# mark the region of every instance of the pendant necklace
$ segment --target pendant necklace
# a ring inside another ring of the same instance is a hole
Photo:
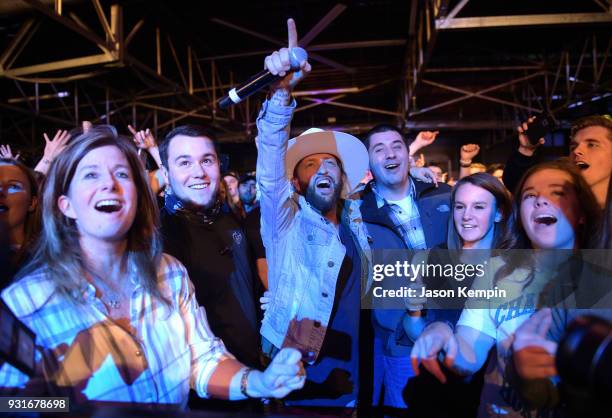
[[[111,308],[116,309],[120,308],[120,304],[119,300],[112,299],[108,299],[108,304],[110,307]]]

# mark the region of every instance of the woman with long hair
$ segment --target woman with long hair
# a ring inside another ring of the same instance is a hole
[[[513,211],[509,221],[509,229],[502,241],[502,245],[511,243],[510,248],[531,250],[518,253],[507,251],[489,261],[486,275],[471,287],[476,290],[498,290],[494,297],[469,300],[454,330],[447,323],[435,322],[427,327],[415,343],[411,356],[416,369],[420,362],[441,380],[446,380],[438,362],[438,355],[442,355],[445,366],[462,375],[473,375],[484,365],[492,348],[496,349],[487,366],[479,411],[479,416],[528,416],[529,411],[520,402],[506,378],[505,372],[514,333],[518,327],[530,317],[539,306],[543,290],[565,264],[574,249],[584,248],[598,218],[599,210],[595,198],[577,169],[566,161],[560,160],[536,165],[526,173],[516,189],[513,201]]]
[[[0,220],[4,225],[8,235],[9,253],[8,275],[4,270],[4,277],[11,278],[28,257],[30,249],[39,229],[38,214],[38,185],[33,172],[19,160],[2,158],[0,162]],[[5,283],[0,282],[0,289],[4,288]]]
[[[478,264],[489,258],[492,250],[500,247],[502,238],[505,233],[506,223],[510,216],[512,203],[510,194],[501,182],[492,175],[485,173],[477,173],[461,178],[452,190],[450,202],[451,212],[449,219],[447,243],[440,249],[434,249],[429,252],[427,265],[453,265]],[[413,384],[411,393],[407,393],[410,410],[417,415],[440,416],[450,417],[475,416],[483,380],[482,373],[478,374],[468,382],[461,378],[451,378],[443,385],[428,376],[417,377]],[[416,340],[428,322],[443,321],[454,326],[459,319],[465,299],[457,296],[451,300],[445,299],[441,302],[435,299],[428,299],[426,318],[420,315],[405,315],[403,319],[404,330],[410,339]],[[426,289],[431,290],[457,293],[459,287],[469,287],[473,280],[473,276],[459,282],[453,277],[428,277],[424,280]],[[444,397],[446,402],[432,406],[433,397]]]
[[[500,248],[501,240],[504,235],[507,222],[511,213],[511,195],[499,180],[487,173],[477,173],[461,179],[456,183],[451,194],[451,208],[453,215],[449,220],[447,245],[449,249],[485,249]]]
[[[158,211],[144,171],[133,144],[118,135],[113,126],[96,126],[73,140],[52,164],[47,177],[42,200],[43,214],[43,230],[33,258],[13,284],[2,293],[2,298],[9,307],[37,336],[37,376],[30,380],[22,373],[5,363],[0,369],[0,392],[25,387],[33,391],[33,381],[44,382],[48,394],[70,396],[73,403],[100,402],[115,402],[186,405],[190,386],[202,397],[214,396],[229,399],[242,399],[246,397],[281,397],[305,383],[299,367],[300,354],[295,350],[282,350],[264,372],[249,369],[239,363],[210,331],[204,310],[197,305],[192,284],[183,265],[172,257],[162,253],[160,245]]]

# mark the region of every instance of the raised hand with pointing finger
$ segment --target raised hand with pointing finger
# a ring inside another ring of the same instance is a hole
[[[263,67],[273,74],[282,77],[279,81],[273,84],[271,88],[271,95],[272,99],[281,99],[282,104],[287,105],[290,101],[289,97],[291,92],[295,87],[311,70],[311,66],[307,60],[300,63],[300,69],[296,71],[291,71],[290,49],[298,46],[298,38],[296,26],[294,20],[290,18],[287,20],[288,42],[288,47],[274,52],[265,58]]]
[[[157,147],[157,143],[153,135],[148,128],[144,130],[137,131],[133,126],[129,125],[128,124],[128,128],[132,134],[135,145],[140,149],[149,150],[152,148]]]

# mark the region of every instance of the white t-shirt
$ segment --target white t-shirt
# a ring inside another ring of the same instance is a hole
[[[458,321],[457,325],[466,326],[476,329],[495,340],[495,346],[488,359],[478,414],[479,417],[527,417],[536,416],[534,411],[527,410],[521,401],[518,393],[510,384],[505,375],[506,364],[510,357],[510,350],[516,329],[528,319],[535,311],[540,292],[553,274],[530,273],[531,271],[523,268],[514,270],[511,274],[494,283],[495,272],[505,264],[499,256],[491,260],[487,269],[488,274],[474,281],[473,289],[493,288],[496,286],[500,289],[506,290],[506,297],[502,299],[491,299],[485,302],[469,300]]]

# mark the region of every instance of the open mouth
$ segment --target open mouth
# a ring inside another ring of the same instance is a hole
[[[577,161],[576,164],[579,170],[585,170],[589,168],[591,166],[583,161]]]
[[[316,183],[316,187],[319,189],[330,189],[332,185],[331,181],[328,179],[321,179]]]
[[[395,169],[399,167],[399,164],[397,163],[389,163],[391,164],[387,164],[383,167],[386,169],[391,170]]]
[[[463,224],[461,225],[463,229],[473,229],[477,227],[478,226],[474,225]]]
[[[205,189],[209,187],[209,184],[207,183],[202,183],[198,184],[194,184],[189,186],[188,187],[195,190],[200,190]]]
[[[553,224],[557,222],[557,218],[555,216],[548,214],[543,214],[535,217],[534,221],[539,224],[548,225],[549,225]]]
[[[119,200],[115,199],[106,199],[100,201],[96,203],[95,208],[97,210],[106,213],[112,213],[121,210],[122,206],[122,204]]]
[[[0,214],[3,213],[8,212],[9,209],[8,206],[1,204],[0,205]]]

